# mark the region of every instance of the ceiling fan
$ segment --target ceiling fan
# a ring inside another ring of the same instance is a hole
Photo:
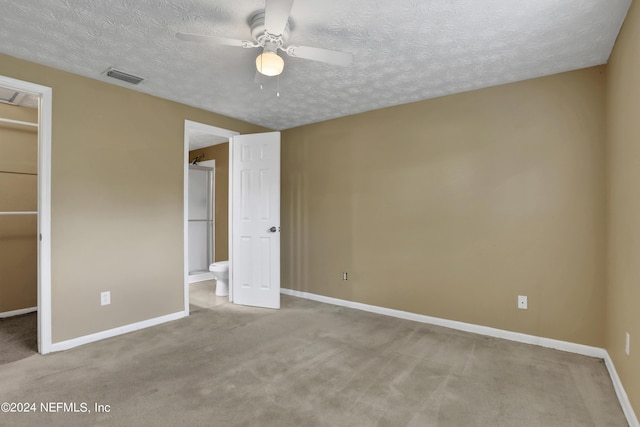
[[[353,60],[353,54],[313,47],[289,45],[285,47],[290,35],[289,18],[294,0],[266,0],[265,12],[258,12],[251,16],[250,21],[251,33],[255,41],[249,41],[206,35],[178,32],[175,37],[182,40],[207,43],[215,45],[223,45],[247,48],[262,48],[262,53],[256,57],[256,67],[258,72],[267,76],[277,76],[281,74],[284,68],[284,60],[276,51],[281,50],[291,57],[297,57],[342,66],[350,66]]]

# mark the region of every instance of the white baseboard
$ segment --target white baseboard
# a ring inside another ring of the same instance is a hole
[[[30,313],[35,312],[37,311],[38,307],[29,307],[31,308],[26,308],[17,310],[9,311],[0,313],[0,318],[6,318]]]
[[[147,320],[127,325],[96,333],[68,340],[51,344],[51,352],[66,350],[85,344],[116,336],[135,331],[185,317],[186,315],[184,311],[174,313]]]
[[[315,294],[282,288],[280,293],[331,304],[399,318],[478,334],[546,347],[593,357],[604,358],[606,354],[606,349],[595,347],[558,340],[509,331],[478,325],[429,316],[377,306],[333,298]]]
[[[605,362],[614,386],[615,391],[628,423],[630,427],[640,427],[638,419],[632,407],[625,390],[615,368],[615,366],[610,356],[607,352],[604,358]]]
[[[215,276],[210,272],[202,272],[198,273],[188,275],[188,280],[189,284],[204,281],[210,280],[214,280]]]

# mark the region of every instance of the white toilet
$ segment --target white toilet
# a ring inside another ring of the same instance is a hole
[[[216,287],[215,296],[228,296],[229,292],[228,286],[229,268],[229,261],[221,261],[210,264],[209,269],[213,274],[217,283]]]

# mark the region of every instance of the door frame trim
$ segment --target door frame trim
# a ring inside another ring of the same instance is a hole
[[[38,353],[43,354],[51,353],[52,341],[52,312],[51,289],[51,154],[52,132],[52,88],[37,84],[2,76],[0,76],[0,85],[39,96],[38,129],[38,233],[40,240],[38,247],[38,282],[37,286],[38,310]]]
[[[189,304],[188,255],[188,187],[189,165],[189,139],[191,134],[195,132],[204,133],[225,137],[229,139],[230,149],[231,147],[231,138],[239,133],[239,132],[185,119],[184,124],[183,168],[183,251],[184,255],[183,260],[184,310],[184,314],[188,316],[190,311]],[[228,226],[231,227],[231,222]],[[232,232],[230,227],[229,232]]]

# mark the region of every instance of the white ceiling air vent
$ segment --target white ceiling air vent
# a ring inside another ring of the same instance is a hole
[[[22,93],[15,90],[3,87],[0,87],[0,102],[14,105],[18,105],[25,94]]]
[[[27,107],[28,108],[38,108],[38,97],[34,95],[23,92],[20,92],[13,89],[0,86],[0,103],[10,104],[10,105]]]
[[[144,80],[142,77],[137,76],[118,70],[114,68],[111,68],[106,71],[106,75],[113,78],[129,83],[137,85]]]

